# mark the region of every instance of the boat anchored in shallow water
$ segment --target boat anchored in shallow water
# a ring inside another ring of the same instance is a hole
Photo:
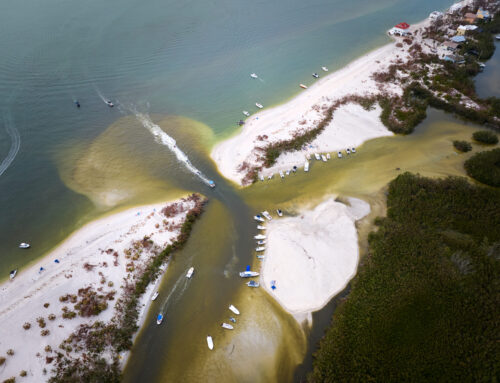
[[[105,101],[105,103],[110,107],[114,107],[114,104],[109,100]]]
[[[338,157],[338,158],[342,158],[342,153],[340,151],[337,153]]]
[[[29,243],[25,243],[23,242],[21,243],[20,243],[18,247],[22,249],[26,249],[30,248],[30,244]]]
[[[250,113],[247,111],[242,111],[243,114],[248,117],[250,116]]]
[[[240,315],[240,311],[233,305],[232,304],[229,306],[229,310],[233,312],[234,314],[239,315]]]
[[[161,312],[160,314],[158,314],[156,323],[158,324],[156,325],[160,325],[162,322],[164,318],[163,314]]]
[[[209,349],[212,350],[213,350],[214,346],[213,340],[211,336],[209,334],[206,339],[207,339],[207,344]]]
[[[270,221],[271,219],[272,221],[272,218],[268,211],[263,211],[262,214],[266,219]]]
[[[257,288],[260,286],[260,283],[255,281],[250,281],[246,283],[248,287],[252,287]]]
[[[315,159],[319,161],[320,159],[321,161],[321,158],[319,154],[318,153],[314,153]]]
[[[317,79],[318,77],[319,79],[319,75],[317,73],[313,73],[312,76]]]
[[[279,173],[280,177],[283,178],[284,178],[284,174],[283,171],[280,170]]]
[[[259,273],[254,271],[252,271],[251,272],[249,264],[247,267],[245,271],[239,273],[240,277],[245,278],[249,278],[259,276]]]
[[[191,267],[188,271],[186,275],[186,278],[190,279],[192,276],[194,272],[194,267]]]
[[[262,230],[266,230],[266,227],[261,225],[259,225],[258,224],[257,229]]]
[[[10,272],[9,276],[10,280],[14,279],[17,274],[17,269],[11,271]]]
[[[155,292],[151,298],[151,301],[157,300],[155,299],[159,296],[159,292],[157,292],[159,291]]]
[[[255,217],[254,215],[254,220],[258,221],[259,222],[263,222],[265,221],[264,218],[261,217],[263,216],[257,215]]]
[[[305,161],[304,167],[304,171],[307,172],[309,171],[309,162],[307,161]]]
[[[352,147],[351,150],[352,153],[356,153],[356,151],[355,147]]]
[[[283,215],[283,214],[282,210],[278,209],[276,210],[279,217],[282,217]]]
[[[265,247],[263,246],[259,246],[261,247],[257,247],[256,250],[258,252],[266,250],[265,249]]]
[[[326,156],[322,154],[321,157],[323,162],[327,162],[327,160]]]
[[[304,89],[305,89],[309,88],[305,85],[301,83],[302,84],[299,84],[300,87]]]
[[[260,109],[264,108],[263,107],[263,105],[259,103],[255,103],[256,106]]]
[[[257,245],[262,245],[266,243],[266,241],[264,240],[259,240],[258,242],[257,240]]]
[[[258,78],[257,74],[255,73],[251,73],[250,76],[251,78],[256,79]]]
[[[320,68],[322,69],[322,70],[326,72],[328,72],[328,68],[324,66]]]
[[[224,322],[221,325],[222,328],[230,330],[233,330],[234,328],[233,326]]]

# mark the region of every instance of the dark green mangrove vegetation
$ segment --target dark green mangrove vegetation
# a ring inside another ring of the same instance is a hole
[[[472,146],[471,143],[468,142],[463,140],[454,140],[453,143],[453,145],[458,151],[463,152],[467,152],[472,150]]]
[[[468,175],[478,181],[487,185],[496,187],[500,187],[500,148],[498,148],[493,150],[480,152],[473,156],[464,163],[464,166]]]
[[[500,189],[472,185],[464,178],[453,177],[437,180],[406,173],[399,176],[390,183],[387,199],[387,217],[375,220],[378,230],[369,234],[369,252],[352,283],[350,294],[334,313],[332,324],[321,341],[319,349],[314,356],[313,370],[309,377],[309,382],[421,382],[430,381],[469,382],[496,382],[500,371],[498,333],[500,325],[500,216]]]
[[[476,141],[484,144],[493,145],[498,143],[498,138],[496,134],[494,132],[490,131],[483,130],[483,131],[474,132],[472,136],[472,138]]]

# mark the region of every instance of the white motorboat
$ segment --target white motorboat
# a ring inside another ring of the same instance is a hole
[[[350,155],[350,150],[348,147],[346,150],[347,155]]]
[[[250,116],[250,113],[247,111],[242,111],[243,114],[248,117]]]
[[[307,161],[305,161],[304,167],[304,171],[307,172],[309,171],[309,162]]]
[[[283,171],[280,170],[279,173],[280,177],[283,178],[284,178],[284,174]]]
[[[326,156],[322,154],[321,157],[321,158],[323,162],[327,162],[327,160]]]
[[[331,158],[331,157],[330,153],[327,153],[326,156],[327,160],[330,160]]]
[[[264,181],[264,177],[265,176],[261,175],[259,177],[261,181]]]
[[[239,274],[241,278],[250,278],[254,277],[259,276],[259,272],[258,272],[247,270],[248,271],[240,272]]]
[[[259,234],[253,237],[257,240],[263,240],[267,237],[266,236],[262,234]]]
[[[495,39],[496,37],[496,40],[500,40],[500,35],[496,35]]]
[[[212,350],[213,350],[214,346],[213,340],[211,336],[209,334],[206,339],[207,339],[207,344],[209,349]]]
[[[321,158],[319,154],[317,153],[314,154],[316,160],[320,160]]]
[[[257,240],[257,245],[262,245],[266,243],[266,241],[264,240],[259,240],[258,242]]]
[[[211,188],[215,188],[215,182],[212,180],[210,180],[209,179],[208,184]]]
[[[271,221],[272,219],[272,218],[268,211],[263,211],[262,214],[267,220]]]
[[[322,70],[326,72],[328,72],[328,68],[324,66],[320,68],[322,69]]]
[[[339,150],[338,154],[338,158],[342,158],[342,154]]]
[[[302,84],[299,84],[300,87],[304,89],[305,89],[309,88],[305,85],[301,83]]]
[[[313,73],[312,76],[317,79],[318,77],[319,79],[319,75],[317,73]]]
[[[224,322],[224,323],[221,324],[221,327],[225,329],[232,330],[235,328],[231,325]]]
[[[282,210],[278,209],[276,210],[279,217],[282,217],[283,215],[283,214]]]
[[[271,180],[273,178],[273,174],[272,174],[268,176],[268,180]]]
[[[19,244],[19,248],[24,249],[30,248],[30,244],[29,243],[25,243],[23,242]]]
[[[246,283],[248,285],[246,286],[257,288],[260,286],[259,282],[251,281],[250,281]]]
[[[189,280],[192,276],[194,272],[194,267],[191,267],[188,271],[186,275],[186,276]]]
[[[356,153],[356,149],[353,147],[352,146],[351,151],[352,153]]]
[[[259,222],[265,222],[264,218],[260,215],[256,215],[255,217],[254,215],[254,220],[258,221]]]
[[[108,100],[104,102],[110,107],[114,107],[114,104],[110,101]]]
[[[238,309],[233,305],[232,304],[229,306],[229,310],[233,312],[234,314],[239,315],[240,315],[240,313]]]
[[[290,175],[290,170],[286,170],[285,175],[288,176]]]
[[[264,246],[260,246],[256,248],[257,253],[258,252],[266,250],[265,249],[265,247]]]
[[[257,258],[261,260],[262,260],[266,257],[263,255],[257,255]]]
[[[250,76],[251,78],[256,79],[259,77],[255,74],[257,73],[251,73]]]
[[[159,295],[159,293],[160,292],[156,291],[151,298],[151,301],[157,300],[156,299]]]
[[[157,325],[160,325],[162,322],[164,318],[162,313],[159,313],[157,317],[157,322],[156,320]]]
[[[17,274],[17,269],[11,271],[10,272],[9,276],[10,280],[14,279]]]
[[[261,225],[258,225],[257,228],[259,230],[266,230],[266,227]]]
[[[259,103],[255,103],[256,106],[260,109],[264,108],[263,107],[263,105]]]

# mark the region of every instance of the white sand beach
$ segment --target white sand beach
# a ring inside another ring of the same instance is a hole
[[[161,211],[165,207],[174,203],[163,203],[138,207],[105,217],[90,223],[74,233],[54,250],[33,265],[19,271],[15,278],[0,285],[0,354],[7,359],[0,367],[1,380],[14,376],[26,382],[39,382],[47,380],[53,367],[52,360],[60,345],[81,323],[92,323],[98,320],[105,322],[109,321],[115,313],[114,304],[121,295],[125,277],[130,276],[131,267],[139,268],[148,258],[164,249],[177,235],[188,210],[195,206],[193,201],[183,202],[179,201],[177,214],[167,218]],[[103,295],[116,290],[115,299],[108,302],[108,307],[97,316],[83,317],[79,315],[72,319],[64,319],[62,310],[64,306],[76,311],[70,301],[61,302],[60,297],[70,294],[78,294],[78,290],[90,286]],[[140,303],[142,319],[146,312],[156,287],[150,284]],[[129,249],[137,249],[138,244],[147,236],[151,241],[147,247],[141,247],[138,260],[126,254]],[[37,322],[37,318],[43,318],[46,324],[42,329]],[[27,371],[27,377],[19,378],[21,370]],[[28,329],[22,328],[26,322],[32,326]],[[8,349],[13,349],[13,355],[6,355]],[[56,319],[50,320],[49,314],[54,314]],[[45,330],[50,332],[44,336],[40,333]]]
[[[401,95],[402,89],[387,83],[383,88],[371,77],[374,73],[384,71],[397,60],[407,61],[410,57],[408,44],[396,45],[404,38],[395,36],[394,41],[363,56],[343,68],[328,75],[323,71],[319,75],[326,75],[285,104],[262,111],[248,118],[238,134],[217,144],[210,153],[222,175],[240,185],[245,175],[245,165],[254,166],[259,164],[263,152],[258,150],[278,141],[291,139],[298,132],[304,132],[316,126],[324,117],[324,111],[336,101],[348,95],[368,96],[383,93]],[[380,121],[380,108],[368,111],[355,104],[345,104],[335,111],[331,122],[318,137],[303,150],[290,153],[283,153],[278,159],[276,164],[261,173],[265,175],[296,166],[303,166],[306,153],[324,152],[334,152],[361,145],[365,141],[378,137],[394,135]],[[429,51],[432,47],[426,45],[420,34],[415,33],[430,24],[429,19],[410,27],[414,41],[421,43],[423,51]]]
[[[262,268],[261,281],[267,291],[289,312],[297,317],[302,317],[306,314],[321,309],[335,295],[344,289],[347,284],[355,275],[359,259],[358,240],[355,222],[370,213],[370,204],[358,199],[349,198],[349,206],[329,198],[311,210],[301,212],[298,216],[273,219],[267,226],[267,244]],[[271,281],[275,281],[276,289],[271,288]]]

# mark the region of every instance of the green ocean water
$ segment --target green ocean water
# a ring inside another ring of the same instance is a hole
[[[448,0],[362,0],[246,2],[240,1],[76,1],[49,0],[43,3],[31,1],[0,4],[0,187],[0,272],[5,278],[11,268],[20,268],[48,251],[85,222],[116,209],[172,198],[197,190],[212,199],[186,248],[171,262],[157,303],[168,308],[165,327],[156,328],[153,310],[138,338],[124,376],[126,381],[287,381],[303,379],[315,343],[330,315],[318,313],[317,323],[323,323],[306,332],[263,291],[249,291],[234,274],[255,260],[252,254],[254,228],[253,213],[279,205],[293,211],[304,203],[332,194],[359,196],[380,207],[380,189],[397,174],[396,167],[433,176],[463,173],[461,161],[451,147],[452,139],[467,139],[477,127],[460,124],[449,116],[434,111],[412,136],[377,139],[361,147],[356,157],[329,165],[313,164],[307,179],[304,174],[288,180],[286,189],[276,180],[241,191],[221,178],[207,154],[215,142],[236,132],[242,109],[256,112],[255,101],[270,106],[284,102],[299,91],[297,83],[312,83],[311,74],[326,65],[332,72],[368,51],[389,42],[384,32],[399,21],[418,22],[435,9],[443,9],[452,3]],[[215,191],[208,188],[167,145],[165,136],[154,136],[156,126],[177,140],[177,145],[197,170],[217,183]],[[234,302],[246,314],[234,335],[220,333],[219,322],[225,319],[227,303]],[[199,269],[189,288],[176,290],[177,283],[192,263]],[[497,75],[493,68],[477,77],[478,88],[487,96],[496,92],[488,87],[488,77]],[[216,335],[217,352],[208,355],[204,339],[208,331]],[[29,252],[16,249],[21,240],[33,244]],[[108,108],[102,100],[111,99],[116,107]],[[258,73],[261,80],[249,79],[252,72]],[[82,105],[78,110],[72,102],[77,99]]]

